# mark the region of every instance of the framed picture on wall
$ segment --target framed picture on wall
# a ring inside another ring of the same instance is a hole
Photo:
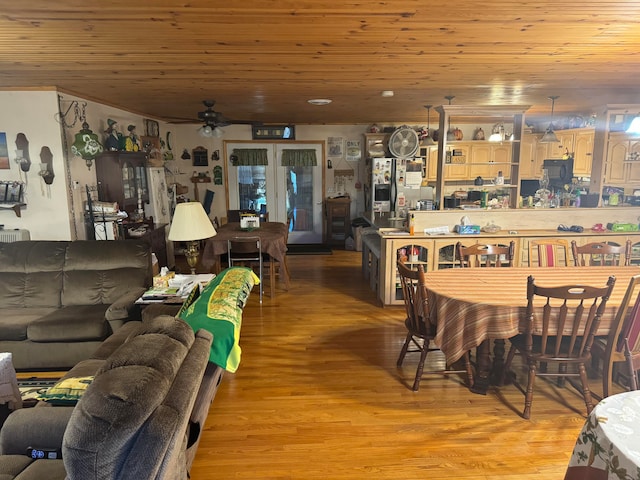
[[[142,150],[147,154],[147,161],[149,166],[155,167],[162,166],[163,162],[160,146],[160,138],[152,136],[141,136],[141,146]]]
[[[202,146],[198,146],[192,150],[193,166],[199,166],[204,167],[208,166],[208,150]]]
[[[157,121],[149,119],[144,119],[145,135],[146,136],[151,136],[158,137],[159,135],[159,124]]]
[[[6,132],[0,132],[0,169],[9,169],[10,167],[6,137]]]

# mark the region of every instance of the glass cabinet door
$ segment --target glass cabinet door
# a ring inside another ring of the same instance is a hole
[[[396,255],[396,259],[404,262],[410,269],[416,269],[418,265],[422,265],[425,272],[430,271],[430,261],[429,256],[430,250],[426,245],[422,245],[416,242],[417,243],[409,243],[401,245],[395,249]],[[399,274],[396,267],[395,270],[395,294],[393,298],[397,300],[402,300],[403,298]]]
[[[437,269],[452,268],[459,267],[459,263],[456,258],[455,247],[456,242],[448,241],[441,241],[435,243],[436,253],[436,257]]]
[[[138,190],[144,202],[148,202],[148,188],[146,170],[144,166],[136,166],[135,169],[136,198],[137,200]]]
[[[640,265],[640,242],[633,242],[633,238],[632,240],[631,256],[630,263],[633,265]]]
[[[135,199],[136,195],[136,181],[134,169],[132,165],[128,162],[123,162],[122,171],[123,199],[124,197],[125,201]]]

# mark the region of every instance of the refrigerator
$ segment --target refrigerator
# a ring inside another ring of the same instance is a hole
[[[371,204],[373,213],[396,212],[397,216],[402,209],[415,209],[420,201],[433,201],[433,188],[426,185],[426,170],[423,158],[372,158],[372,165],[371,194],[372,195]]]

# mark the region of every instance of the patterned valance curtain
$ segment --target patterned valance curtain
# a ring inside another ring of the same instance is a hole
[[[282,151],[282,166],[300,167],[313,166],[317,166],[316,151],[315,149],[287,149]]]
[[[233,149],[231,156],[231,162],[233,166],[245,166],[268,165],[267,149]]]

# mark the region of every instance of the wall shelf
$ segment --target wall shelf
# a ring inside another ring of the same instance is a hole
[[[21,217],[21,209],[27,205],[27,204],[23,203],[7,204],[1,204],[0,202],[0,209],[12,209],[17,217]]]
[[[444,208],[445,186],[450,186],[450,181],[463,181],[475,175],[484,176],[488,173],[492,173],[492,169],[486,167],[497,167],[504,164],[504,177],[510,180],[509,184],[496,185],[492,187],[510,189],[509,200],[511,208],[516,208],[518,202],[520,178],[519,163],[524,123],[524,114],[529,109],[529,105],[491,106],[477,106],[441,105],[435,108],[439,115],[439,128],[436,187],[437,202],[439,210]],[[491,119],[502,122],[513,122],[513,140],[497,142],[491,142],[487,140],[457,141],[448,141],[446,133],[452,123],[473,123],[476,118]],[[451,159],[456,157],[449,152],[460,147],[460,155],[468,157],[465,163],[447,162],[447,155]],[[509,158],[510,162],[473,161],[474,156],[480,156],[492,158],[500,152],[500,159]],[[482,151],[478,151],[478,155],[473,155],[475,146],[481,147]],[[488,179],[496,175],[488,175]],[[485,184],[477,187],[485,188]],[[489,148],[495,146],[500,148]]]

